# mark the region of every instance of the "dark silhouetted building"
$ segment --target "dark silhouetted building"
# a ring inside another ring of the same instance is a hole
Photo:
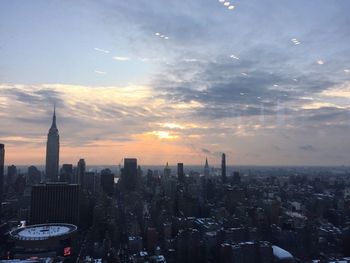
[[[164,176],[168,178],[171,176],[171,170],[168,164],[168,163],[167,161],[166,166],[164,169]]]
[[[31,199],[30,224],[55,223],[66,223],[79,224],[79,185],[75,184],[59,183],[47,183],[49,184],[34,185],[32,188]]]
[[[80,159],[78,162],[77,167],[77,183],[83,187],[84,187],[84,180],[86,169],[86,164],[84,159]]]
[[[209,177],[210,171],[210,170],[207,158],[206,159],[204,170],[204,175],[205,177]]]
[[[238,185],[241,183],[241,178],[239,172],[234,172],[233,175],[233,181],[232,179],[233,184]]]
[[[17,167],[14,165],[12,165],[7,167],[7,177],[6,182],[8,187],[9,186],[14,187],[14,183],[16,179],[17,175]]]
[[[123,178],[125,183],[124,186],[125,186],[126,190],[132,191],[136,189],[137,183],[137,159],[135,158],[125,158],[124,161]]]
[[[56,182],[58,181],[59,159],[59,133],[56,124],[56,120],[55,107],[54,109],[53,118],[51,128],[50,126],[49,132],[47,138],[46,161],[46,165],[45,167],[46,171],[45,175],[46,177],[46,181],[51,182]]]
[[[0,210],[1,208],[1,204],[3,196],[4,182],[4,164],[5,152],[5,148],[4,144],[0,144]]]
[[[112,196],[114,192],[114,175],[111,171],[111,170],[107,168],[108,169],[103,169],[101,172],[101,183],[102,189],[108,196]]]
[[[227,176],[226,173],[226,156],[224,152],[222,155],[221,167],[222,181],[224,183],[226,183]]]
[[[63,164],[62,167],[60,175],[60,181],[62,182],[66,182],[71,183],[73,178],[73,165],[71,164]]]
[[[26,180],[23,175],[24,174],[19,174],[16,178],[15,180],[14,187],[15,192],[20,195],[23,195],[26,185]]]
[[[177,166],[177,174],[179,182],[182,182],[182,184],[185,180],[184,165],[183,163],[178,163]]]
[[[28,178],[28,182],[30,185],[37,184],[41,182],[41,172],[36,168],[38,167],[33,166],[29,166],[27,172]]]

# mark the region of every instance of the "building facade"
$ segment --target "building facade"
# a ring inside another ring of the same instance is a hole
[[[46,159],[45,174],[47,183],[48,182],[57,182],[58,180],[59,164],[59,134],[56,123],[56,119],[55,108],[54,109],[52,124],[49,130],[47,138]]]
[[[80,190],[79,185],[75,184],[59,183],[49,183],[45,184],[35,185],[32,188],[31,199],[30,224],[59,223],[69,223],[77,225],[79,222],[79,202]]]

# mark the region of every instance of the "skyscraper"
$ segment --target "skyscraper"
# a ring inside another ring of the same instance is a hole
[[[184,183],[185,181],[184,165],[183,163],[178,163],[177,166],[177,173],[179,182],[180,182]]]
[[[79,187],[77,184],[57,183],[51,183],[47,184],[34,185],[32,188],[31,199],[30,222],[31,224],[52,223],[66,223],[79,224]]]
[[[60,176],[60,180],[61,182],[65,182],[72,183],[73,179],[73,165],[71,164],[63,164],[61,169]]]
[[[166,178],[170,177],[171,173],[171,170],[168,164],[168,163],[167,161],[166,166],[164,169],[164,175]]]
[[[7,167],[7,176],[6,180],[7,186],[14,187],[14,184],[18,174],[17,173],[17,167],[14,165],[12,165]]]
[[[0,144],[0,203],[1,205],[3,193],[4,181],[4,165],[5,149],[4,144]]]
[[[49,130],[47,138],[46,160],[46,181],[57,182],[58,180],[59,158],[59,135],[58,130],[56,125],[56,121],[55,106],[54,108],[52,124]]]
[[[208,179],[210,174],[210,170],[207,158],[206,159],[206,160],[204,168],[204,176],[202,182],[203,191],[201,192],[203,192],[203,196],[204,200],[207,200],[208,196]]]
[[[206,160],[204,170],[204,175],[206,178],[209,177],[210,170],[209,167],[207,157]]]
[[[82,187],[84,187],[84,180],[86,169],[86,164],[84,159],[80,159],[78,162],[77,167],[77,178],[78,184]]]
[[[227,179],[226,174],[226,156],[224,152],[222,155],[221,167],[222,179],[223,184],[224,183],[226,183],[226,177]]]
[[[125,182],[125,186],[127,190],[131,191],[136,189],[137,183],[137,159],[133,158],[125,158],[124,161],[123,177]]]
[[[114,190],[114,175],[111,171],[111,170],[107,168],[108,169],[103,169],[101,172],[101,178],[100,176],[101,181],[101,185],[103,192],[107,194],[109,196],[113,196]]]

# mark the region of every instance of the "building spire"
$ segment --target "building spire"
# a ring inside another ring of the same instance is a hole
[[[55,112],[56,104],[54,104],[53,118],[51,128],[52,130],[52,128],[57,129],[56,122],[56,113]]]
[[[207,157],[206,156],[206,160],[204,168],[204,174],[205,178],[209,177],[210,171],[210,170]]]

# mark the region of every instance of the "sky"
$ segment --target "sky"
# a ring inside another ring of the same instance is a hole
[[[350,0],[237,0],[233,1],[203,0],[180,1],[148,0],[125,1],[105,0],[0,0],[0,142],[6,144],[6,164],[43,164],[45,159],[46,135],[51,124],[53,105],[56,104],[57,123],[60,134],[60,163],[74,163],[85,157],[87,164],[118,164],[126,157],[137,157],[140,164],[175,164],[180,161],[189,164],[204,164],[206,156],[211,164],[219,164],[221,152],[226,152],[228,165],[350,165]]]

